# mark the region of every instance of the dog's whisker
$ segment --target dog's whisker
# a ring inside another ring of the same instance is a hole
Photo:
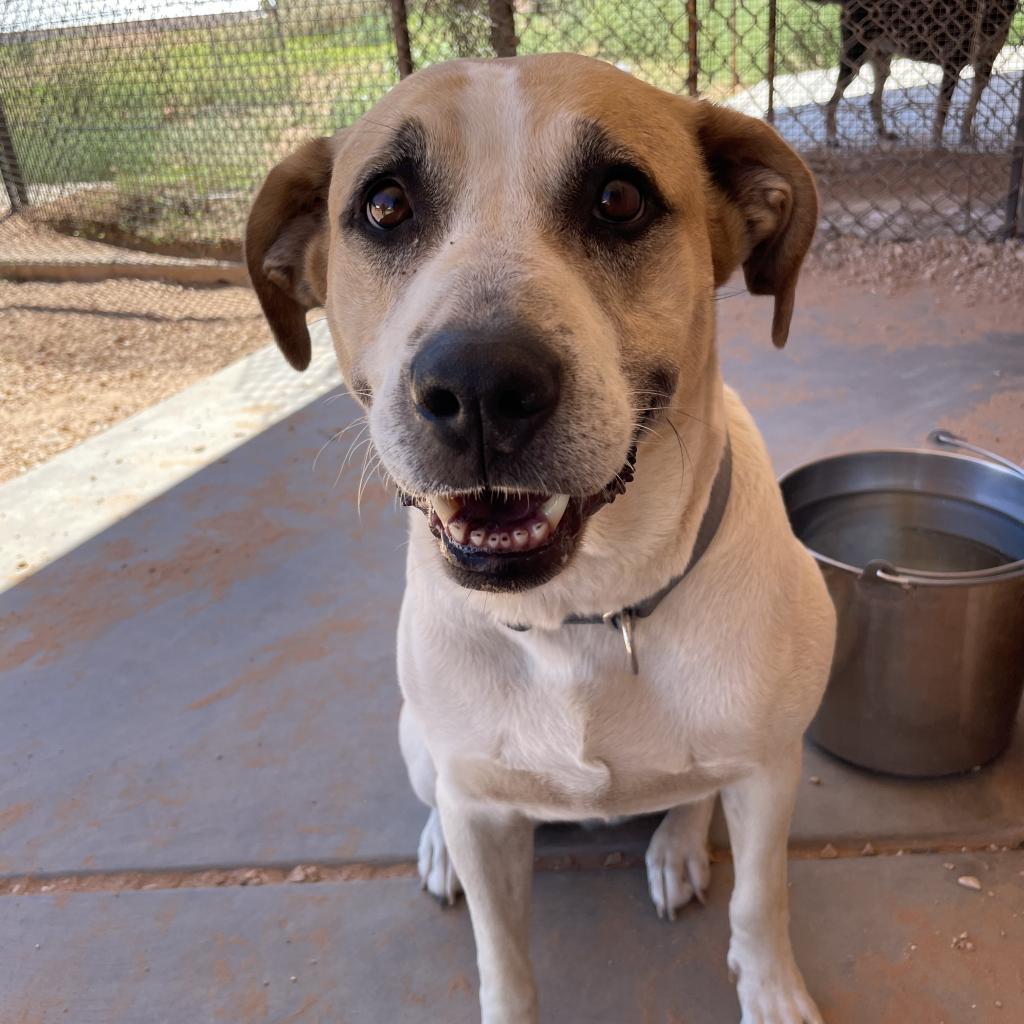
[[[680,476],[680,492],[682,491],[683,481],[686,474],[686,461],[689,460],[691,473],[693,469],[693,462],[687,447],[678,429],[672,421],[670,417],[666,416],[666,421],[672,429],[675,435],[680,452],[680,455],[683,471]]]
[[[320,448],[314,457],[311,468],[314,473],[319,458],[329,445],[338,440],[346,433],[360,424],[365,421],[365,416],[359,420],[354,421],[331,436]]]
[[[366,484],[372,479],[373,469],[370,461],[371,455],[376,458],[376,454],[372,446],[367,447],[357,492],[357,518],[361,519],[361,502]]]
[[[664,436],[660,432],[647,425],[639,423],[635,425],[635,431],[648,433],[656,438],[660,439]]]
[[[341,436],[341,431],[331,436],[317,451],[312,461],[311,472],[315,473],[316,468],[319,458],[329,445],[338,440]]]
[[[361,440],[357,439],[350,448],[339,468],[335,483],[336,487],[353,455],[360,449],[368,445],[372,444],[372,438],[366,437]]]

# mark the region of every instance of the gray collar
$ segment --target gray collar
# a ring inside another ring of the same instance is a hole
[[[731,444],[728,435],[705,511],[701,521],[689,561],[681,573],[671,579],[656,592],[638,603],[612,611],[594,615],[570,615],[563,621],[563,625],[591,624],[606,624],[620,632],[634,674],[639,675],[639,665],[636,651],[635,632],[636,620],[650,616],[667,596],[689,575],[708,548],[717,532],[725,513],[731,489],[732,473]],[[509,628],[525,632],[530,626],[510,625]]]

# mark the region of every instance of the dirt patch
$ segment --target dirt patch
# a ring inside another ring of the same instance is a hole
[[[185,190],[169,188],[144,195],[126,194],[111,185],[100,185],[31,206],[23,217],[28,224],[39,225],[70,237],[89,239],[131,250],[180,257],[241,261],[241,235],[252,197],[245,192],[198,198]]]
[[[189,289],[151,282],[113,281],[94,284],[0,283],[0,459],[0,482],[10,478],[205,377],[271,341],[253,294],[245,288]]]
[[[1020,464],[1024,464],[1024,439],[1019,432],[1020,425],[1024,424],[1024,392],[1014,390],[995,394],[967,414],[949,418],[949,428],[975,443],[998,453]],[[1017,430],[1008,429],[1016,425]]]
[[[872,243],[850,238],[818,241],[807,262],[804,274],[841,277],[845,288],[856,284],[868,291],[897,294],[912,287],[928,286],[934,288],[936,303],[940,305],[954,296],[966,305],[1011,306],[1024,311],[1024,246],[1021,242],[985,243],[951,236],[910,242]]]

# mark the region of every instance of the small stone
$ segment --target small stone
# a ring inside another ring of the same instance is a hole
[[[946,862],[942,865],[947,871],[951,871],[955,870],[955,864],[950,862]]]
[[[1003,1005],[1002,1001],[998,999],[994,1001],[994,1007],[998,1009],[1002,1009]]]
[[[954,950],[970,952],[974,951],[976,947],[967,932],[963,932],[953,939],[951,946]]]
[[[320,880],[320,873],[318,867],[311,865],[297,865],[289,874],[287,877],[288,882],[298,883],[315,882]]]
[[[819,786],[823,783],[820,777],[815,775],[809,777],[809,781],[812,785]]]
[[[822,859],[834,859],[838,858],[839,854],[836,848],[830,842],[822,848],[820,855]]]
[[[958,877],[957,882],[962,887],[975,891],[980,891],[982,887],[979,879],[974,876],[965,875]]]
[[[291,983],[296,983],[298,979],[297,980],[297,976],[292,975],[289,979]]]
[[[877,852],[872,843],[868,841],[861,850],[861,856],[868,857],[875,856]]]
[[[613,852],[606,856],[603,863],[605,867],[613,867],[622,865],[624,859],[621,852]]]
[[[263,878],[257,870],[253,869],[249,869],[242,874],[240,881],[240,885],[244,886],[255,885],[259,885],[263,884]]]

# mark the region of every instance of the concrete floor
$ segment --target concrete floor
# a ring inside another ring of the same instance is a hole
[[[369,487],[356,514],[360,459],[335,480],[346,444],[332,445],[310,470],[318,448],[358,413],[348,398],[285,408],[251,439],[184,475],[172,451],[166,489],[139,484],[134,512],[121,505],[77,530],[69,506],[87,484],[73,453],[0,491],[19,549],[35,570],[0,595],[0,751],[6,770],[0,777],[0,1022],[101,1024],[472,1021],[476,977],[465,909],[442,911],[419,892],[410,872],[423,812],[409,791],[397,749],[393,633],[401,586],[403,514],[383,491]],[[1024,1021],[1024,729],[996,764],[953,781],[910,782],[866,774],[809,748],[792,840],[793,927],[798,956],[830,1024]],[[915,445],[940,422],[1018,457],[1024,445],[1024,319],[1018,310],[961,306],[926,290],[867,298],[822,280],[805,286],[789,349],[771,351],[767,302],[736,296],[720,303],[723,364],[761,423],[779,470],[829,451],[880,444]],[[545,1021],[562,1024],[720,1024],[738,1016],[724,966],[729,866],[716,866],[709,907],[688,910],[674,926],[656,921],[638,864],[652,822],[639,820],[614,829],[542,828],[534,931]],[[145,414],[147,444],[181,441],[181,412],[201,392]],[[97,440],[111,457],[141,431],[128,423]],[[316,865],[324,881],[299,886],[282,881],[295,864]],[[955,884],[966,873],[982,880],[980,893]],[[329,374],[311,384],[311,397],[331,385]],[[727,840],[718,822],[713,837],[720,852]],[[869,840],[880,856],[857,856]],[[953,948],[965,931],[973,948]],[[829,842],[841,856],[819,856]]]

